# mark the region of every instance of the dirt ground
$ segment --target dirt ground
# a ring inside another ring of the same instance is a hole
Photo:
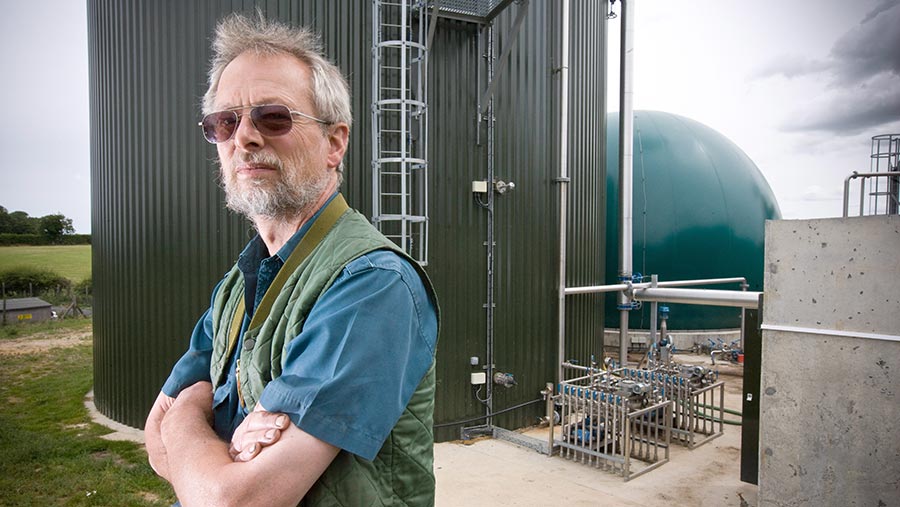
[[[670,461],[658,468],[625,483],[620,476],[558,456],[550,457],[502,440],[486,439],[471,443],[459,442],[440,443],[435,446],[435,471],[437,479],[437,506],[533,506],[556,505],[579,506],[693,506],[716,507],[723,506],[748,507],[757,505],[757,486],[740,481],[740,457],[741,427],[726,425],[723,435],[693,450],[677,445],[671,447]],[[742,366],[722,365],[719,369],[721,377],[725,382],[725,406],[741,411],[742,385]],[[677,356],[679,362],[710,366],[708,356]],[[541,440],[547,440],[547,429],[535,429],[525,433]],[[739,419],[736,415],[725,419]]]
[[[55,331],[51,333],[39,333],[20,338],[16,338],[0,340],[0,356],[7,355],[19,355],[37,353],[56,348],[63,348],[72,347],[91,342],[91,330],[71,330],[69,331]]]

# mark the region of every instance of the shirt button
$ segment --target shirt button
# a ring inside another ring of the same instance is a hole
[[[252,339],[247,339],[244,343],[243,348],[246,350],[252,350],[255,345],[255,340],[251,338]]]

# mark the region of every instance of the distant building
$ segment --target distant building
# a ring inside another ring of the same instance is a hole
[[[51,304],[35,297],[26,298],[8,299],[4,302],[0,304],[0,309],[3,313],[3,320],[8,323],[21,322],[42,322],[50,319],[52,315]]]

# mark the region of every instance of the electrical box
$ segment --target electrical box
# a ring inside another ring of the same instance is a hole
[[[488,192],[488,181],[472,181],[472,193],[479,193],[483,194]]]
[[[477,372],[475,373],[471,373],[471,385],[482,385],[486,383],[486,372]]]

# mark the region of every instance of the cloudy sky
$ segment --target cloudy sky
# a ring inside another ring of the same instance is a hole
[[[868,172],[872,135],[900,132],[900,0],[800,0],[782,1],[710,0],[687,2],[640,0],[636,2],[634,103],[636,109],[651,109],[681,114],[711,126],[739,145],[759,167],[773,189],[785,219],[841,216],[844,178],[853,171]],[[618,56],[611,64],[609,99],[610,109],[618,109]],[[619,19],[611,21],[610,51],[619,51]]]
[[[900,132],[900,0],[701,0],[687,3],[667,0],[637,0],[635,22],[635,107],[681,114],[711,126],[739,145],[757,164],[773,188],[785,218],[840,216],[843,180],[852,170],[868,171],[872,135]],[[59,212],[73,218],[77,232],[90,232],[90,171],[86,15],[85,3],[77,0],[0,0],[5,15],[0,18],[0,68],[4,69],[0,92],[5,98],[5,120],[0,125],[0,151],[6,155],[0,166],[0,205],[36,216]],[[618,19],[611,22],[610,109],[616,109]]]

